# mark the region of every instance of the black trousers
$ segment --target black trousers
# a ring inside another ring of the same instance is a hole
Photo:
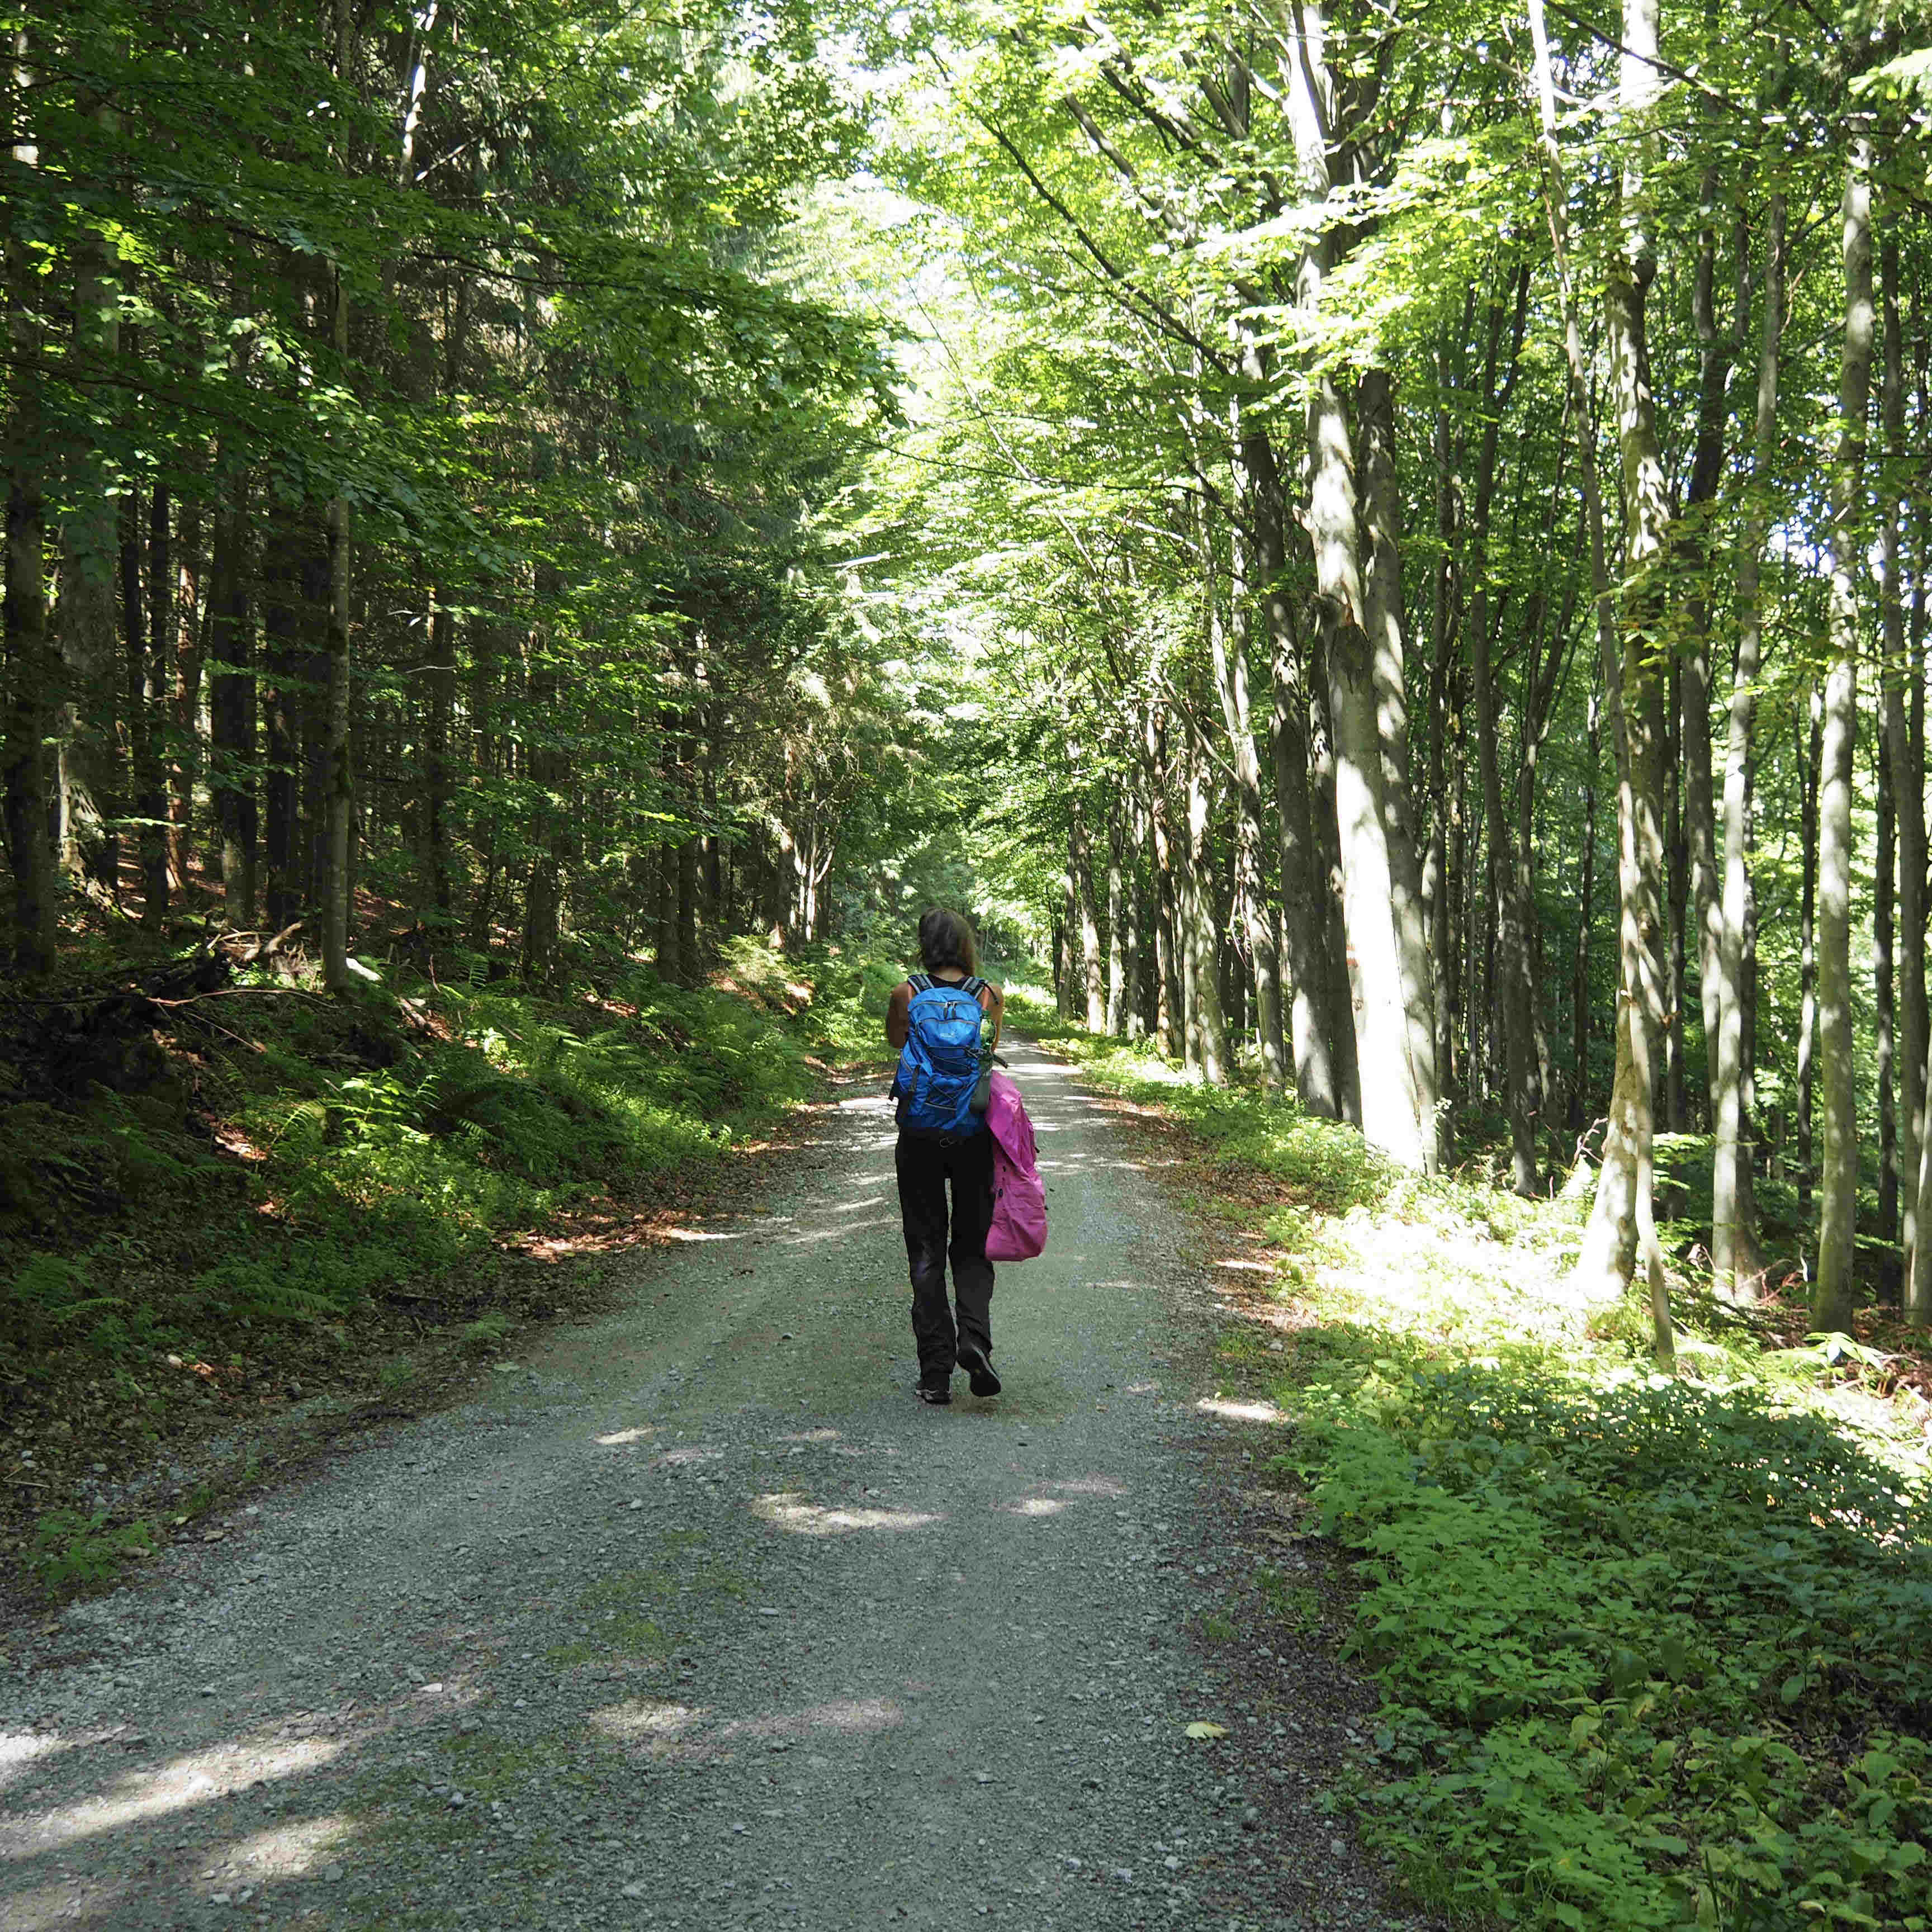
[[[902,1133],[897,1144],[896,1163],[912,1286],[911,1317],[922,1381],[944,1382],[956,1366],[958,1337],[991,1351],[989,1312],[995,1272],[985,1252],[993,1210],[992,1136],[985,1130],[951,1142]],[[946,1288],[949,1181],[951,1187],[950,1257],[957,1315],[949,1305]]]

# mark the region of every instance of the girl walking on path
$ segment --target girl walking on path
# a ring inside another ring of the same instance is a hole
[[[995,1396],[1002,1385],[991,1364],[990,1306],[994,1270],[985,1252],[994,1202],[993,1145],[982,1113],[970,1111],[983,1057],[998,1042],[1004,1003],[1001,991],[978,976],[976,949],[970,924],[959,914],[934,908],[921,916],[917,935],[922,970],[893,989],[886,1015],[886,1037],[902,1058],[894,1087],[900,1129],[895,1160],[912,1286],[911,1321],[919,1358],[918,1397],[935,1406],[949,1403],[953,1370],[964,1366],[975,1396]],[[949,1246],[956,1311],[949,1302],[946,1282]]]

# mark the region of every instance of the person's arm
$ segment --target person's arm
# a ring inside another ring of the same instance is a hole
[[[981,1004],[992,1023],[991,1046],[996,1049],[999,1043],[1003,1024],[1004,1008],[1004,995],[1001,988],[986,982],[981,994]]]
[[[912,991],[909,982],[902,982],[894,989],[890,998],[885,1021],[885,1033],[890,1046],[896,1052],[904,1048],[909,1031],[909,1008]]]

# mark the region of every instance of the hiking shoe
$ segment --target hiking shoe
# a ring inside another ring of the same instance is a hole
[[[922,1402],[934,1406],[947,1406],[951,1401],[950,1383],[944,1382],[930,1382],[922,1381],[916,1385],[915,1394]]]
[[[968,1371],[970,1392],[976,1396],[988,1397],[1000,1394],[1002,1384],[986,1353],[970,1341],[962,1337],[958,1346],[958,1363]]]

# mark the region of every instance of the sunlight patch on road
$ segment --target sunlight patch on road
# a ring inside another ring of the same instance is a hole
[[[920,1529],[943,1520],[938,1514],[886,1508],[828,1507],[812,1503],[799,1492],[779,1492],[760,1497],[753,1502],[753,1513],[766,1522],[795,1534],[820,1538],[870,1528],[901,1532]]]
[[[184,1755],[154,1771],[131,1772],[116,1779],[106,1792],[26,1823],[17,1822],[0,1828],[0,1856],[16,1859],[140,1822],[220,1800],[255,1783],[272,1783],[317,1770],[342,1754],[349,1741],[338,1738],[317,1738],[280,1743],[255,1737]]]
[[[86,1889],[86,1882],[67,1877],[14,1895],[7,1901],[0,1923],[9,1932],[43,1932],[43,1928],[85,1924],[112,1925],[117,1922],[114,1913],[102,1910],[109,1901],[122,1898],[125,1887],[118,1884],[98,1890]]]
[[[1268,1276],[1274,1274],[1274,1264],[1243,1258],[1228,1258],[1218,1260],[1212,1264],[1219,1268],[1252,1273]]]
[[[1035,1517],[1058,1514],[1065,1510],[1069,1505],[1064,1498],[1034,1496],[996,1506],[1004,1512],[1025,1516]]]
[[[1274,1404],[1263,1401],[1234,1401],[1218,1396],[1199,1399],[1196,1406],[1198,1411],[1226,1420],[1280,1424],[1288,1419]]]
[[[0,1732],[0,1790],[16,1780],[29,1764],[52,1754],[70,1748],[73,1742],[52,1734]]]
[[[614,1739],[627,1743],[644,1741],[676,1742],[704,1720],[707,1714],[704,1708],[668,1702],[634,1700],[601,1708],[590,1714],[591,1727]]]
[[[595,1439],[601,1446],[621,1446],[632,1444],[650,1437],[657,1432],[655,1426],[640,1426],[596,1436]]]
[[[224,1856],[226,1860],[245,1869],[249,1876],[287,1877],[299,1876],[310,1870],[325,1855],[335,1852],[356,1828],[352,1820],[343,1814],[334,1814],[266,1830],[235,1844]]]
[[[890,1699],[835,1700],[794,1712],[760,1718],[734,1720],[720,1728],[720,1738],[754,1738],[764,1739],[802,1737],[827,1731],[850,1735],[870,1733],[900,1726],[904,1720],[902,1708]]]
[[[662,1231],[666,1238],[675,1240],[691,1244],[728,1241],[743,1238],[740,1234],[672,1227]]]

